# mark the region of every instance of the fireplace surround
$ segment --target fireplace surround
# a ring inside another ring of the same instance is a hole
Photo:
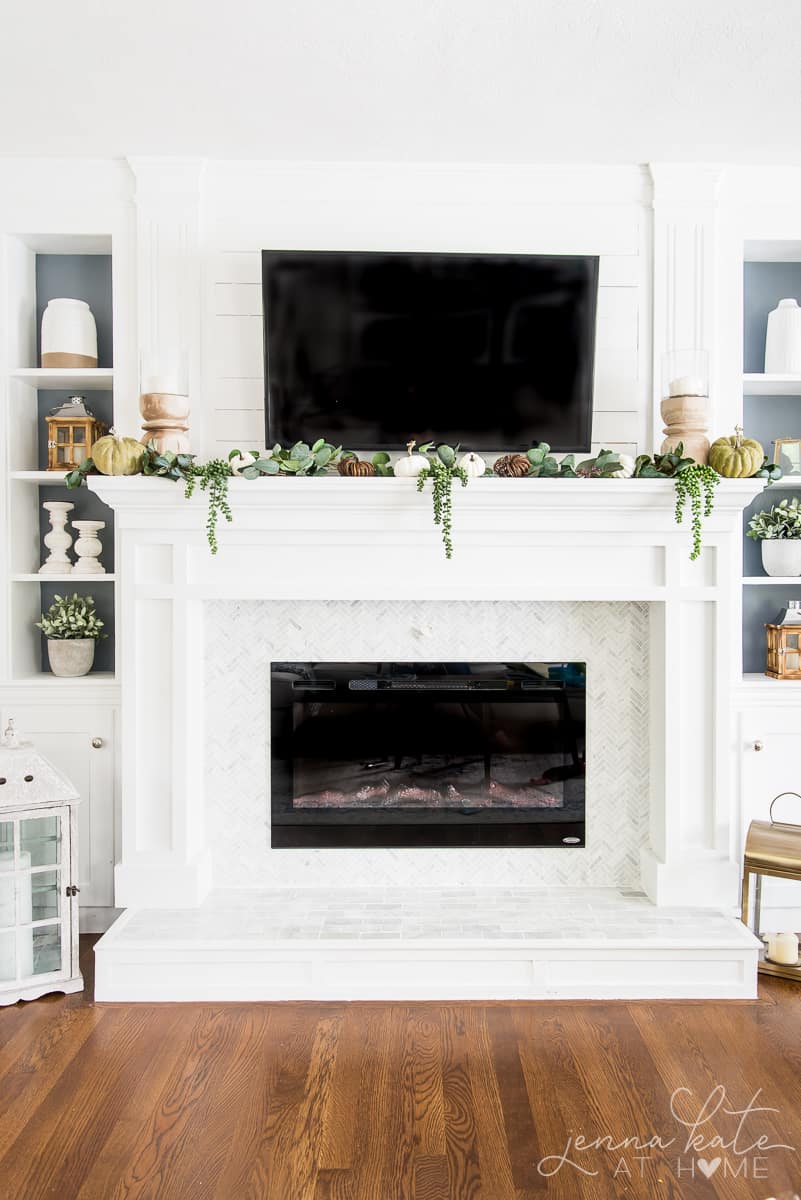
[[[97,951],[101,998],[143,998],[135,970],[159,962],[148,996],[212,995],[225,962],[225,996],[288,995],[265,974],[268,961],[337,960],[337,990],[293,974],[292,995],[372,995],[376,954],[367,941],[345,945],[273,943],[255,958],[236,941],[234,911],[208,927],[233,931],[221,941],[203,942],[204,902],[212,887],[268,889],[276,904],[282,889],[342,889],[459,887],[497,889],[565,887],[565,916],[583,910],[576,890],[607,885],[642,889],[672,925],[671,906],[696,906],[679,946],[666,943],[658,919],[636,940],[615,944],[604,932],[569,943],[535,934],[511,957],[541,964],[532,975],[509,966],[512,994],[752,995],[754,946],[734,929],[722,939],[710,909],[734,911],[739,886],[736,798],[731,785],[728,707],[738,663],[742,507],[756,495],[759,481],[721,482],[699,562],[690,563],[688,531],[673,522],[674,493],[670,482],[621,480],[480,481],[454,497],[455,557],[444,561],[425,501],[406,480],[231,481],[234,524],[221,530],[219,555],[210,557],[204,538],[204,497],[185,502],[170,482],[97,478],[90,485],[116,509],[123,636],[123,746],[122,853],[116,869],[117,903],[132,910]],[[588,761],[592,781],[585,847],[269,848],[267,672],[271,661],[325,661],[345,626],[367,661],[587,661]],[[638,678],[639,732],[618,728],[599,740],[596,713],[603,713],[618,682],[620,649],[602,621],[581,638],[530,638],[524,652],[492,642],[507,620],[533,630],[531,614],[590,615],[604,610],[646,612],[646,654],[626,654],[625,672]],[[592,824],[606,803],[609,856],[629,824],[625,796],[637,797],[636,844],[626,841],[616,881],[605,876]],[[393,952],[392,980],[407,978],[400,959],[439,962],[435,979],[418,994],[441,995],[458,949],[441,954],[400,942]],[[156,931],[171,928],[174,908],[195,909],[198,942],[182,956],[171,943],[143,936],[150,909]],[[472,948],[463,994],[492,995],[494,973],[476,973],[505,950]],[[603,765],[610,780],[596,806],[596,780]],[[214,909],[225,904],[224,891],[215,891]]]

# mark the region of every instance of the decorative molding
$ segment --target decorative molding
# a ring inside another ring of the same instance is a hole
[[[684,349],[705,349],[710,355],[709,406],[709,424],[714,430],[722,354],[719,339],[719,309],[720,241],[719,224],[722,169],[714,165],[651,164],[650,171],[653,184],[654,259],[653,276],[653,383],[654,429],[659,429],[659,407],[662,397],[662,364],[664,353]]]

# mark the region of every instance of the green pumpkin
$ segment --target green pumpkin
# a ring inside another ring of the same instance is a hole
[[[719,438],[711,445],[709,453],[709,465],[720,475],[726,478],[748,478],[754,476],[762,467],[764,456],[764,449],[757,441],[742,437],[742,427],[736,426],[735,436]]]
[[[90,453],[97,470],[104,475],[117,476],[138,474],[142,469],[142,462],[146,451],[144,446],[133,438],[121,437],[111,434],[98,439],[92,446]]]

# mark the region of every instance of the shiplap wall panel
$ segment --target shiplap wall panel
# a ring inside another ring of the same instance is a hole
[[[208,305],[205,370],[211,385],[211,452],[223,453],[244,443],[260,445],[264,439],[263,331],[260,250],[234,249],[210,254],[207,265]],[[634,453],[644,443],[647,423],[642,366],[641,332],[649,311],[644,294],[642,260],[630,232],[607,238],[614,252],[600,255],[592,442],[595,450],[602,445]],[[261,244],[280,244],[280,238],[261,236]],[[602,223],[608,235],[620,215],[607,225],[607,213]],[[570,252],[579,253],[592,248],[571,245]],[[549,245],[550,252],[568,252],[563,245],[558,250]],[[396,247],[396,237],[387,241]]]

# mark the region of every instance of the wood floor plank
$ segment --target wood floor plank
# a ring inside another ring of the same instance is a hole
[[[512,1018],[511,1010],[506,1006],[496,1006],[487,1009],[486,1016],[493,1068],[496,1077],[514,1184],[517,1190],[540,1188],[544,1179],[537,1171],[536,1164],[541,1156],[521,1062],[517,1029]]]
[[[406,1200],[399,1181],[394,1172],[397,1168],[395,1149],[400,1137],[401,1120],[400,1089],[400,1068],[402,1053],[402,1029],[393,1012],[393,1006],[370,1006],[357,1009],[363,1021],[364,1037],[359,1066],[360,1088],[358,1102],[353,1114],[356,1125],[353,1170],[354,1189],[357,1196],[392,1196],[398,1200]]]
[[[267,1164],[270,1148],[265,1136],[269,1108],[277,1083],[283,1072],[285,1058],[306,1042],[308,1036],[307,1021],[295,1007],[284,1005],[253,1005],[248,1007],[248,1013],[255,1021],[251,1043],[247,1048],[249,1063],[242,1064],[237,1097],[231,1097],[231,1106],[236,1118],[230,1140],[225,1164],[216,1181],[214,1195],[215,1200],[226,1200],[230,1197],[244,1195],[248,1186],[257,1187],[268,1179]]]
[[[468,1009],[467,1020],[469,1036],[468,1062],[471,1086],[476,1108],[475,1116],[478,1154],[481,1171],[482,1188],[488,1191],[494,1200],[515,1200],[515,1185],[510,1158],[498,1081],[492,1058],[492,1050],[487,1021],[490,1010],[474,1006]]]
[[[235,1197],[245,1200],[263,1200],[266,1196],[281,1195],[273,1185],[276,1174],[287,1169],[284,1164],[292,1162],[294,1130],[298,1112],[304,1097],[320,1006],[293,1006],[277,1006],[271,1014],[269,1028],[273,1034],[265,1064],[265,1085],[255,1107],[258,1116],[249,1141],[239,1140],[236,1148],[237,1160],[232,1159],[216,1190],[219,1200]]]
[[[338,1035],[342,1024],[342,1012],[334,1012],[321,1018],[316,1025],[303,1095],[298,1106],[292,1142],[292,1156],[278,1161],[273,1174],[273,1187],[277,1194],[291,1195],[294,1200],[314,1200],[319,1166],[319,1157],[322,1149],[324,1121],[331,1097],[331,1086],[336,1056]]]
[[[441,1020],[442,1061],[446,1151],[450,1196],[457,1200],[477,1200],[482,1191],[477,1139],[475,1112],[476,1104],[471,1084],[468,1059],[469,1038],[466,1022],[467,1007],[445,1007]]]
[[[330,1098],[325,1111],[323,1123],[323,1140],[319,1160],[320,1171],[338,1171],[351,1169],[353,1161],[353,1145],[356,1128],[353,1116],[357,1105],[361,1087],[360,1070],[363,1045],[363,1026],[360,1007],[344,1006],[342,1023],[339,1032],[336,1059],[330,1090]]]
[[[571,1169],[559,1168],[556,1158],[564,1153],[569,1135],[592,1128],[592,1114],[570,1050],[570,1033],[569,1020],[572,1008],[564,1005],[520,1005],[513,1008],[513,1018],[518,1031],[518,1046],[532,1114],[537,1133],[538,1165],[543,1158],[542,1171],[543,1185],[534,1184],[533,1195],[542,1194],[557,1200],[577,1200],[576,1187],[580,1187],[581,1200],[612,1200],[606,1181],[597,1176],[579,1176]],[[610,1097],[609,1111],[613,1112],[613,1103]]]

